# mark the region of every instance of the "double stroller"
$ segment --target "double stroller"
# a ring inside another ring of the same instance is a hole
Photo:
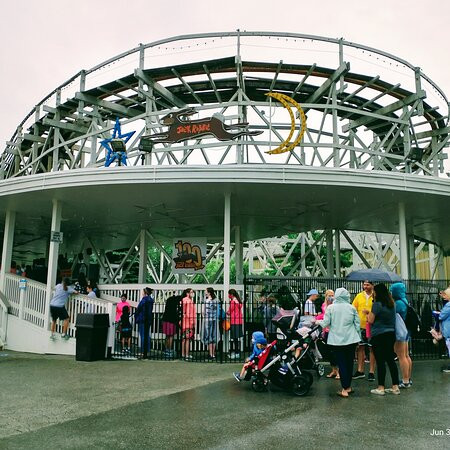
[[[262,392],[267,390],[269,382],[278,387],[299,396],[303,396],[308,393],[314,379],[312,372],[316,372],[319,377],[324,374],[324,367],[320,362],[322,358],[317,348],[316,342],[320,339],[320,326],[313,326],[310,320],[306,317],[300,318],[299,310],[280,311],[271,321],[277,326],[277,340],[269,343],[264,351],[251,362],[246,379],[250,379],[253,390],[257,392]]]

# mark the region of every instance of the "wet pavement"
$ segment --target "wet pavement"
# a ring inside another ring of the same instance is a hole
[[[342,399],[337,396],[338,381],[316,378],[309,394],[300,398],[276,389],[258,394],[252,391],[249,383],[237,383],[230,375],[237,365],[155,361],[77,362],[69,357],[29,355],[5,352],[9,354],[0,358],[0,449],[39,448],[149,448],[160,449],[213,448],[221,449],[260,448],[373,448],[450,449],[450,375],[438,371],[444,361],[415,362],[413,387],[397,396],[378,397],[368,393],[375,385],[365,380],[355,380],[354,385],[356,392],[352,398]]]

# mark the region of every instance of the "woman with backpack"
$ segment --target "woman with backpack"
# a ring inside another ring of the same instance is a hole
[[[411,377],[412,371],[412,361],[409,355],[409,345],[410,335],[408,329],[408,335],[405,340],[395,342],[394,350],[398,358],[399,363],[402,376],[402,380],[399,385],[400,389],[410,388],[412,385]],[[406,297],[406,289],[405,284],[401,282],[398,282],[391,285],[390,290],[395,303],[396,312],[400,315],[405,323],[406,319],[409,303]]]
[[[400,394],[399,386],[398,371],[395,361],[394,346],[396,339],[395,329],[396,321],[396,312],[394,300],[385,284],[381,283],[374,286],[374,300],[371,311],[367,315],[367,321],[371,326],[371,337],[370,342],[372,346],[377,365],[378,387],[369,391],[373,394],[380,395],[385,395],[385,393]],[[392,382],[392,388],[385,389],[386,368],[386,364],[388,365]]]
[[[177,295],[173,295],[167,299],[164,312],[162,318],[162,322],[163,332],[165,335],[165,349],[162,355],[167,358],[173,358],[175,354],[173,347],[174,336],[176,333],[177,324],[179,320],[179,310],[182,296]]]
[[[122,308],[122,313],[118,323],[120,332],[120,336],[122,345],[122,351],[126,354],[130,353],[131,340],[132,334],[132,327],[130,319],[130,307],[126,305]]]

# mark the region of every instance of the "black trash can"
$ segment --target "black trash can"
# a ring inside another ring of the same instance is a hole
[[[109,314],[78,314],[76,322],[76,361],[93,361],[105,359],[109,322]]]

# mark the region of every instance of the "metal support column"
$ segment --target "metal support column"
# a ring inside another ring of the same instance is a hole
[[[49,249],[47,280],[46,302],[44,320],[44,329],[48,331],[49,319],[49,306],[52,295],[52,292],[56,283],[57,270],[58,266],[59,244],[58,242],[54,242],[50,240]],[[58,199],[53,199],[52,218],[50,234],[52,231],[59,232],[61,225],[62,205]]]
[[[436,264],[435,257],[436,257],[435,252],[435,248],[434,244],[429,243],[429,250],[428,254],[429,258],[429,263],[430,279],[433,280],[435,279],[436,268]]]
[[[333,278],[334,274],[334,266],[333,245],[333,231],[334,230],[330,229],[326,231],[326,243],[327,255],[326,259],[327,263],[327,275],[329,278]]]
[[[243,243],[241,239],[241,231],[240,226],[235,226],[235,260],[236,280],[236,284],[242,284],[243,282]]]
[[[341,266],[340,255],[341,251],[340,242],[340,230],[336,228],[334,237],[335,249],[335,273],[337,278],[341,278]]]
[[[5,275],[10,272],[11,263],[13,247],[15,226],[16,212],[8,209],[6,212],[5,221],[5,225],[3,239],[3,248],[1,261],[0,284],[0,290],[3,294],[4,291]]]
[[[301,266],[301,276],[304,277],[306,276],[306,258],[304,258],[306,250],[306,242],[305,233],[302,233],[301,242],[301,261],[302,259]]]
[[[398,207],[399,236],[400,258],[401,277],[405,280],[409,280],[409,269],[408,246],[408,241],[406,221],[405,205],[403,202],[399,202]]]
[[[413,279],[417,278],[416,277],[416,263],[415,252],[414,235],[408,235],[408,239],[409,265],[409,269],[410,277]]]
[[[140,233],[139,257],[139,262],[138,283],[146,283],[147,275],[147,265],[148,243],[148,234],[145,229],[142,229]]]
[[[231,194],[228,192],[226,192],[224,198],[224,263],[223,280],[224,298],[227,298],[229,288],[230,284],[230,231],[231,219],[230,221],[231,213]]]
[[[444,280],[446,279],[445,274],[445,269],[444,254],[444,250],[441,246],[439,249],[439,257],[437,263],[437,276],[438,280]]]

